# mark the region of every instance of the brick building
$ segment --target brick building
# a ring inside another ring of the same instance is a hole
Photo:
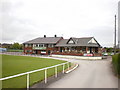
[[[64,38],[62,37],[57,37],[56,35],[53,37],[46,37],[46,35],[43,36],[45,37],[41,37],[25,42],[24,44],[23,42],[24,49],[24,53],[27,54],[39,54],[50,55],[53,51],[57,50],[56,49],[55,45],[59,43],[59,41],[60,41]]]
[[[57,37],[56,35],[53,37],[46,37],[46,35],[43,36],[45,37],[38,38],[28,41],[24,43],[23,42],[24,48],[24,53],[27,54],[43,54],[48,55],[53,54],[68,55],[72,55],[83,56],[85,54],[93,54],[95,56],[100,56],[101,54],[101,46],[94,37],[91,37],[77,38],[63,39],[63,37]]]

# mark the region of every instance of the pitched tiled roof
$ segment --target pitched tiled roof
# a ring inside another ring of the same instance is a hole
[[[35,43],[39,43],[37,44],[41,43],[46,44],[51,44],[49,43],[53,44],[57,43],[62,37],[40,37],[26,42],[23,43],[25,44],[26,43],[30,44]]]
[[[70,40],[68,39],[63,39],[55,46],[57,47],[62,46],[60,47],[64,46],[62,47],[67,46],[84,46],[97,47],[101,47],[99,43],[96,41],[98,43],[87,43],[94,37],[87,37],[83,38],[70,38],[76,43],[74,44],[75,43],[71,44],[66,43]]]

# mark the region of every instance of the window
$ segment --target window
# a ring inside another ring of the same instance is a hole
[[[34,47],[37,45],[33,44],[33,48]]]
[[[51,47],[54,47],[53,43],[52,45],[51,43]]]
[[[33,44],[33,47],[44,47],[44,44]]]
[[[39,44],[36,44],[35,47],[39,47]]]
[[[48,47],[53,47],[53,44],[49,44]]]
[[[48,45],[46,44],[44,44],[44,47],[48,47]]]
[[[33,53],[36,53],[34,50]]]
[[[32,52],[32,50],[29,50],[29,52]]]
[[[30,53],[28,52],[32,52],[32,50],[25,50],[25,52]]]
[[[44,44],[39,44],[39,47],[44,47]]]
[[[28,47],[28,44],[25,44],[25,47]]]
[[[28,43],[28,47],[31,47],[33,45],[29,44]]]
[[[30,50],[26,50],[24,51],[28,53],[29,51]]]
[[[86,47],[82,47],[81,49],[82,51],[86,51]]]

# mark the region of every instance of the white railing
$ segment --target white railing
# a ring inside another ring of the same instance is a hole
[[[29,81],[30,77],[29,79],[30,75],[29,74],[40,71],[45,70],[45,77],[44,80],[46,85],[47,81],[47,69],[54,68],[55,68],[55,77],[57,77],[57,67],[63,65],[62,73],[66,72],[64,71],[65,69],[65,64],[67,64],[68,69],[69,71],[69,63],[71,62],[67,62],[65,63],[63,63],[52,66],[44,68],[31,71],[19,74],[7,77],[3,78],[0,78],[1,82],[3,80],[5,80],[16,77],[20,76],[27,75],[26,79],[27,77],[27,87],[29,90],[29,83],[30,79]]]

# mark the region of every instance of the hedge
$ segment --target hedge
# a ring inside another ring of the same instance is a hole
[[[113,55],[112,58],[112,63],[116,74],[120,75],[120,52],[119,54]]]
[[[9,49],[6,51],[11,52],[23,52],[23,50],[17,49]]]

